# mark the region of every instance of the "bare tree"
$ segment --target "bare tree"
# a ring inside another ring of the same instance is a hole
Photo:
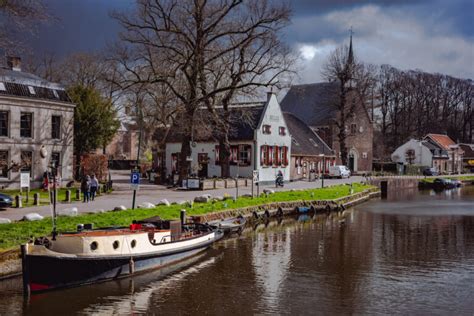
[[[269,66],[261,67],[264,63],[268,64],[267,53],[272,51],[267,45],[258,45],[258,41],[264,41],[272,36],[288,22],[289,9],[286,3],[265,0],[257,1],[227,0],[218,1],[190,0],[177,1],[149,0],[138,0],[137,9],[133,14],[113,14],[125,30],[120,37],[129,47],[128,52],[129,58],[127,63],[122,63],[122,67],[129,73],[128,85],[147,83],[165,85],[182,106],[183,110],[177,114],[180,122],[184,122],[179,163],[181,180],[187,175],[189,168],[187,158],[191,153],[190,141],[194,132],[196,111],[203,105],[212,111],[216,105],[229,103],[237,92],[255,85],[275,84],[278,70]],[[229,124],[223,123],[223,128]]]
[[[18,51],[24,48],[24,44],[22,41],[26,35],[34,35],[35,28],[31,26],[37,23],[51,20],[52,16],[48,12],[43,0],[0,0],[0,49],[4,50],[7,54],[12,53],[18,53]]]

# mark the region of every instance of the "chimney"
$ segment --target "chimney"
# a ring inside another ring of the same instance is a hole
[[[273,94],[274,96],[273,87],[271,87],[269,92],[267,92],[267,102],[269,102],[272,96]]]
[[[7,64],[10,69],[14,71],[21,71],[21,58],[19,57],[11,56],[7,56]]]

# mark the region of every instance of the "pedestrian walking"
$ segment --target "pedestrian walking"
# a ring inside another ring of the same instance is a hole
[[[91,195],[90,199],[93,201],[94,201],[99,184],[97,179],[95,175],[96,174],[92,174],[92,176],[90,182],[90,189]]]
[[[83,193],[83,202],[85,203],[90,201],[90,194],[91,184],[91,180],[89,175],[88,175],[84,177],[81,183],[81,189]]]

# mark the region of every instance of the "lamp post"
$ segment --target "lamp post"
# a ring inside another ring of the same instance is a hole
[[[321,183],[321,188],[324,188],[324,176],[326,168],[325,159],[325,157],[324,152],[323,154],[319,154],[320,157],[322,157],[323,166],[322,170]]]

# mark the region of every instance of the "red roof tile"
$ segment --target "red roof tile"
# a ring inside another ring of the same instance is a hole
[[[450,150],[450,145],[454,145],[456,144],[449,136],[441,134],[429,134],[425,137],[428,138],[430,138],[432,140],[437,144],[443,149],[446,150]]]

